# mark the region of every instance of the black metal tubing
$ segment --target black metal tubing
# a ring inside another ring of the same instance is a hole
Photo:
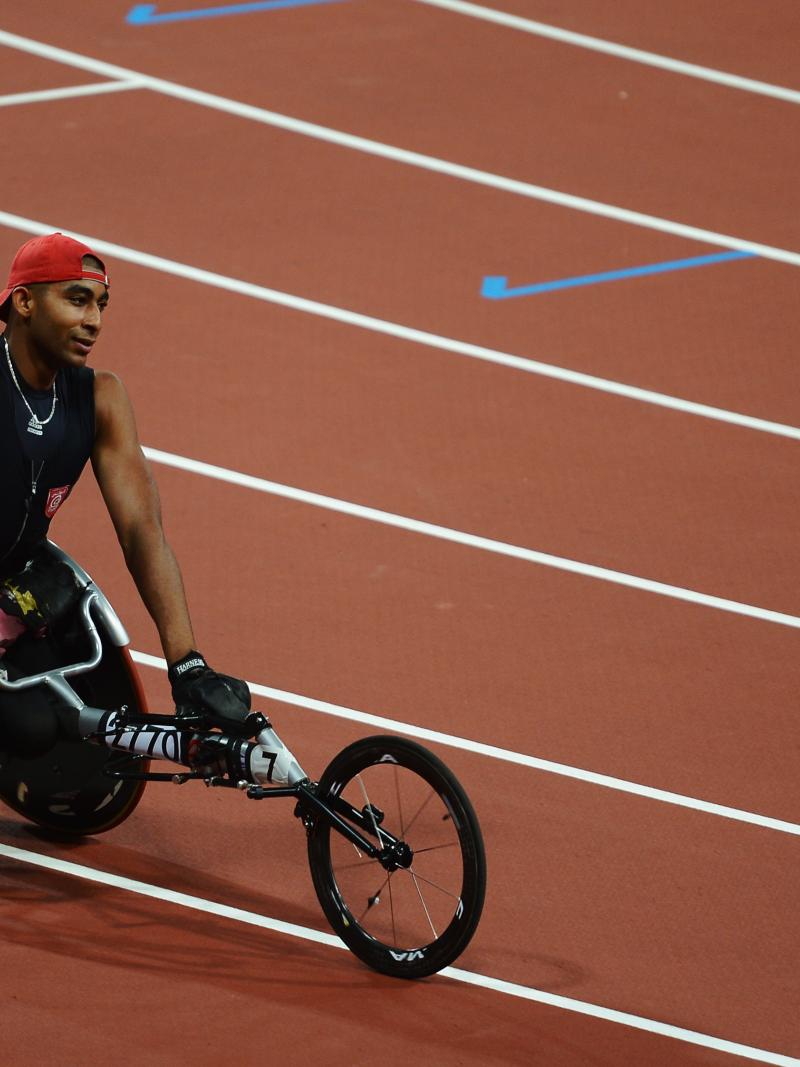
[[[329,821],[332,827],[363,851],[371,858],[378,859],[383,850],[376,847],[352,826],[343,819],[311,790],[303,787],[303,783],[298,783],[298,794],[302,801],[306,801]],[[361,813],[342,802],[337,797],[337,802],[347,809],[346,814],[358,822],[364,823]]]
[[[127,781],[147,781],[155,782],[166,781],[171,782],[193,780],[204,780],[200,775],[190,772],[176,772],[172,773],[164,772],[150,772],[142,774],[126,774],[121,772],[105,771],[105,776],[116,780]]]
[[[250,785],[245,792],[248,798],[257,800],[266,799],[270,797],[299,797],[299,784],[292,786],[283,786],[263,787],[256,785]]]
[[[363,811],[355,808],[346,801],[341,796],[337,796],[334,801],[333,810],[355,822],[366,831],[375,834],[375,827],[372,820],[368,817],[364,815]],[[399,839],[386,830],[381,826],[379,826],[381,839],[393,846],[399,843]]]
[[[148,771],[140,774],[114,770],[112,766],[132,762],[138,763],[149,762],[149,757],[141,754],[135,753],[126,758],[123,750],[110,750],[120,754],[110,760],[103,773],[106,777],[122,781],[166,781],[181,784],[189,780],[206,780],[204,776],[190,770],[169,772],[152,772]]]
[[[170,726],[180,730],[196,730],[196,726],[199,719],[188,718],[181,718],[174,714],[144,714],[130,713],[126,711],[122,713],[121,724],[127,727],[136,727],[145,728],[149,726]]]
[[[321,814],[339,833],[363,851],[371,858],[378,859],[382,850],[377,848],[352,826],[341,818],[336,812],[317,796],[309,781],[303,781],[292,787],[276,787],[272,788],[252,787],[247,790],[247,796],[253,799],[266,799],[272,796],[296,796],[300,804],[314,810],[317,814]],[[361,813],[342,802],[348,816],[363,824],[363,818]]]

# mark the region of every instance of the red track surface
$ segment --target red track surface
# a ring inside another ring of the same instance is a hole
[[[134,397],[144,444],[309,491],[798,616],[797,442],[561,383],[112,261],[113,298],[98,362],[121,373]],[[759,259],[495,303],[478,296],[483,274],[507,274],[510,286],[707,253],[710,246],[499,192],[142,91],[4,108],[3,210],[157,255],[415,328],[798,427],[796,355],[797,267]],[[573,575],[158,466],[168,532],[182,563],[201,646],[219,666],[265,685],[797,824],[797,630]],[[92,15],[41,5],[4,13],[0,29],[327,126],[518,179],[787,249],[798,248],[796,106],[625,62],[414,3],[350,2],[159,27],[126,27],[124,4],[83,5]],[[409,987],[368,973],[348,955],[3,859],[0,874],[4,1064],[66,1064],[110,1056],[125,1064],[320,1059],[337,1064],[404,1063],[421,1053],[441,1064],[728,1064],[736,1057],[439,978]],[[487,841],[490,881],[484,922],[459,965],[470,971],[797,1057],[797,837],[441,746],[476,804]],[[0,841],[310,927],[323,928],[291,810],[151,786],[134,817],[105,838],[68,844],[45,840],[3,810]],[[668,21],[633,4],[507,2],[495,8],[778,84],[794,85],[793,4],[731,5],[723,29],[697,4]],[[157,653],[155,636],[127,576],[90,475],[52,530],[95,576],[125,619],[135,649]],[[278,730],[312,774],[367,727],[294,707],[270,706]],[[101,81],[98,76],[1,48],[0,94]],[[0,227],[0,260],[7,262],[24,235]],[[143,671],[151,705],[165,700],[164,676]]]

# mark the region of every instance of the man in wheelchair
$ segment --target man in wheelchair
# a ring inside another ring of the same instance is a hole
[[[87,246],[59,233],[26,241],[15,255],[6,288],[0,294],[0,320],[6,324],[0,345],[0,668],[10,677],[45,669],[60,658],[60,645],[68,639],[70,615],[81,595],[73,569],[50,549],[46,539],[51,520],[70,493],[89,459],[134,582],[157,628],[167,664],[177,715],[238,736],[248,736],[259,720],[250,710],[250,694],[245,682],[213,671],[196,648],[179,567],[163,533],[158,491],[139,444],[132,406],[121,380],[110,372],[90,369],[86,364],[100,333],[110,285],[103,260]],[[14,693],[0,692],[0,751],[29,760],[48,752],[69,729],[69,718],[42,686]]]

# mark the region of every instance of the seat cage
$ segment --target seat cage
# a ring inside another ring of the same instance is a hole
[[[13,692],[44,684],[57,694],[59,698],[71,707],[79,710],[86,706],[66,678],[94,670],[99,664],[103,655],[103,645],[95,617],[99,622],[108,641],[119,649],[129,645],[129,638],[122,623],[110,603],[85,570],[66,553],[52,542],[48,542],[48,551],[72,570],[78,586],[82,591],[78,609],[78,614],[90,643],[91,651],[89,658],[83,661],[57,667],[11,680],[6,677],[6,672],[0,669],[0,691]]]

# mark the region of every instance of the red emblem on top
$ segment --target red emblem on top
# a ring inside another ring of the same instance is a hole
[[[45,514],[48,518],[52,518],[58,509],[68,496],[71,486],[67,485],[59,488],[50,488],[45,507]]]

